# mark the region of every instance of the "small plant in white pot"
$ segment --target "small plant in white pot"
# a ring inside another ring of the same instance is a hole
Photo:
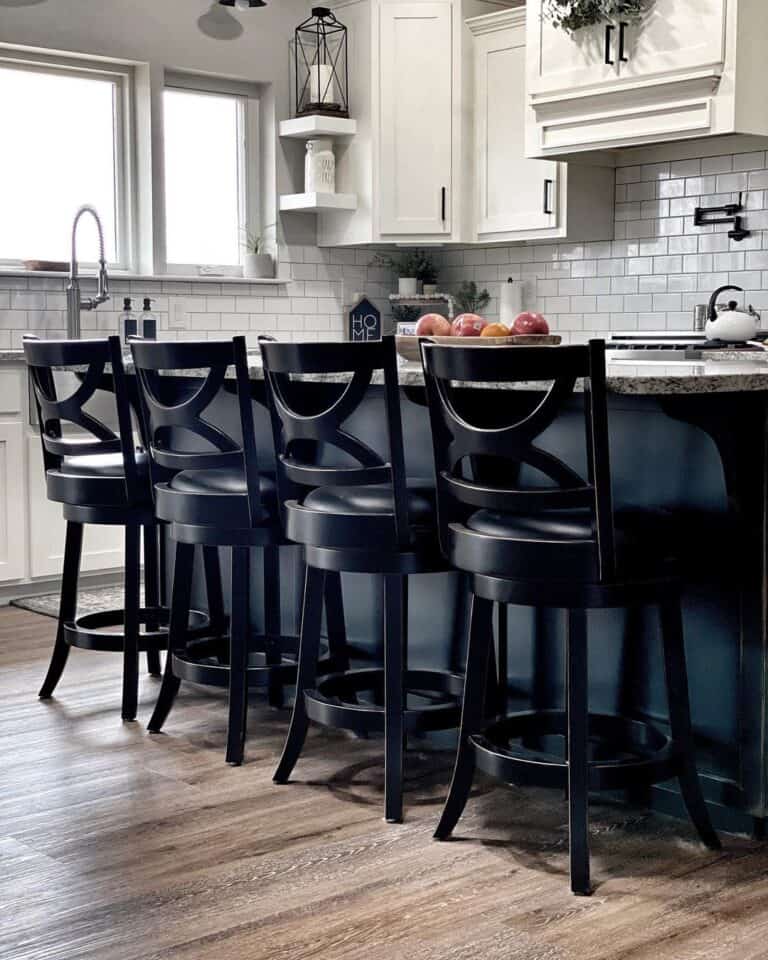
[[[265,239],[263,234],[247,231],[244,245],[243,272],[243,277],[254,279],[274,278],[274,265],[272,256],[265,251]]]
[[[402,296],[415,296],[420,292],[420,288],[424,275],[425,263],[432,269],[426,271],[431,277],[435,270],[422,251],[418,250],[412,250],[398,256],[387,253],[377,253],[370,265],[382,267],[390,270],[398,277],[398,293]]]
[[[424,295],[433,296],[437,293],[437,278],[438,274],[437,269],[433,261],[424,251],[418,250],[416,254],[415,269],[417,280],[421,282]]]

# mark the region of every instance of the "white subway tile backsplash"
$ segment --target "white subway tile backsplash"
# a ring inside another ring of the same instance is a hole
[[[672,178],[686,178],[698,176],[701,171],[701,159],[684,160],[672,162],[670,168],[670,174]]]
[[[567,342],[583,342],[595,335],[606,336],[613,330],[689,329],[693,305],[706,301],[714,288],[729,283],[740,286],[757,309],[768,309],[768,159],[763,151],[671,161],[658,148],[659,161],[616,168],[615,238],[585,243],[551,242],[433,250],[440,272],[440,285],[449,292],[465,280],[474,280],[493,296],[487,314],[498,317],[499,284],[509,276],[522,283],[525,306],[542,310]],[[124,294],[154,296],[162,335],[190,339],[227,337],[243,333],[253,347],[260,332],[294,340],[342,339],[346,302],[355,292],[365,292],[390,317],[388,295],[397,283],[390,270],[370,265],[375,253],[368,249],[323,249],[313,246],[280,245],[279,274],[288,284],[203,283],[196,281],[114,281],[112,307],[83,315],[84,329],[101,335],[117,330],[120,299]],[[47,337],[65,335],[65,278],[0,277],[0,345],[19,345],[26,329]],[[728,225],[693,226],[694,207],[732,202],[745,190],[745,224],[753,234],[741,243],[728,240]],[[189,330],[169,330],[168,315],[177,299],[183,299]],[[89,277],[86,288],[96,289]]]
[[[11,309],[18,310],[37,310],[45,308],[45,294],[39,292],[15,291],[11,293],[10,301]]]

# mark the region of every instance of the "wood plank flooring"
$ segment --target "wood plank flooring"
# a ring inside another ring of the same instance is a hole
[[[457,831],[458,840],[441,844],[430,839],[449,772],[450,757],[438,754],[411,755],[406,823],[393,827],[382,822],[380,745],[314,730],[295,782],[278,788],[270,780],[286,727],[287,712],[254,705],[246,766],[232,770],[224,762],[225,700],[207,690],[184,688],[163,736],[149,736],[144,729],[157,689],[157,680],[142,679],[140,723],[122,724],[119,717],[119,657],[74,650],[55,700],[42,704],[36,697],[53,637],[54,621],[15,609],[2,609],[0,621],[0,957],[7,960],[419,960],[764,960],[768,957],[768,846],[728,837],[722,854],[712,854],[693,841],[689,826],[638,810],[602,805],[592,810],[593,873],[597,888],[592,899],[573,899],[567,889],[566,810],[561,795],[481,785]]]

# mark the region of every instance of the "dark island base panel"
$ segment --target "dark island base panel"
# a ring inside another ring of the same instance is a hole
[[[704,790],[720,829],[763,835],[768,824],[765,790],[767,763],[763,752],[766,657],[766,625],[761,590],[765,580],[766,394],[754,392],[671,396],[610,396],[611,436],[616,505],[662,507],[672,511],[659,528],[682,556],[685,582],[684,611],[693,714]],[[590,708],[597,712],[641,715],[664,725],[667,712],[656,610],[598,611],[590,614]],[[563,696],[563,636],[561,611],[512,607],[509,611],[509,678],[511,702],[542,708],[560,707]],[[418,575],[410,579],[410,663],[462,668],[465,609],[457,574]],[[381,591],[375,577],[344,574],[347,630],[357,655],[364,661],[380,658]],[[431,476],[431,447],[421,387],[403,387],[403,413],[406,455],[410,476]],[[533,401],[529,393],[467,390],[464,402],[491,422],[507,422]],[[301,587],[300,553],[294,548],[281,549],[284,626],[296,630]],[[541,445],[576,462],[583,414],[577,401],[570,412],[549,428]],[[374,388],[349,427],[376,448],[384,449]],[[261,380],[252,380],[262,467],[269,470],[274,460]],[[655,788],[652,797],[636,797],[674,815],[686,817],[673,784]],[[326,405],[340,388],[336,384],[306,383],[308,408]],[[222,399],[210,413],[210,420],[231,427],[236,418],[235,397]],[[195,581],[194,605],[205,604],[202,582]],[[253,583],[260,583],[260,557],[254,553]],[[192,383],[168,380],[168,389],[187,390]],[[260,603],[254,590],[254,622],[261,623]]]

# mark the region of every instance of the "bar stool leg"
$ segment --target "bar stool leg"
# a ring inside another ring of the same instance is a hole
[[[329,655],[333,664],[333,671],[346,672],[350,667],[348,654],[341,576],[339,572],[326,572],[325,583],[325,609],[328,639]]]
[[[712,825],[697,773],[695,758],[695,745],[692,731],[681,606],[679,597],[664,603],[660,607],[671,734],[673,740],[681,752],[679,782],[682,796],[690,818],[704,844],[712,850],[721,850],[721,843]]]
[[[157,525],[149,524],[143,527],[144,553],[144,586],[145,608],[159,607],[160,584],[159,579],[158,532]],[[149,648],[146,652],[147,668],[150,675],[159,677],[161,673],[160,655],[158,650]],[[150,617],[147,622],[147,631],[155,631],[158,627],[158,621]]]
[[[280,761],[273,777],[274,782],[283,784],[287,782],[298,759],[305,741],[309,723],[305,706],[304,691],[314,687],[316,680],[323,602],[323,594],[325,575],[322,570],[307,566],[305,572],[304,596],[300,634],[300,642],[294,704],[289,731]]]
[[[239,766],[243,761],[247,721],[248,693],[248,674],[250,627],[250,550],[246,547],[232,547],[229,689],[229,711],[226,762]]]
[[[403,813],[403,775],[405,744],[405,722],[406,694],[405,689],[407,629],[407,578],[398,574],[384,575],[384,635],[385,725],[385,818],[388,823],[402,823]]]
[[[222,635],[226,629],[226,618],[224,607],[220,562],[218,548],[214,546],[202,546],[204,575],[208,605],[208,612],[211,634],[215,636]]]
[[[508,609],[506,604],[499,602],[497,606],[497,626],[496,651],[498,690],[498,711],[502,716],[506,714],[508,697]]]
[[[64,623],[74,620],[76,614],[78,581],[82,546],[83,524],[68,521],[66,528],[65,547],[57,631],[53,652],[46,676],[38,695],[42,699],[50,699],[64,670],[68,657],[70,648],[64,638]]]
[[[149,731],[155,733],[160,732],[171,709],[180,686],[180,680],[174,675],[172,662],[174,651],[183,649],[188,625],[194,556],[194,545],[181,542],[175,544],[175,553],[168,638],[168,651],[166,657],[162,683],[156,706],[148,725]]]
[[[588,829],[588,676],[586,610],[568,610],[566,651],[567,667],[567,737],[570,879],[572,892],[579,895],[591,894]]]
[[[472,786],[475,767],[474,750],[469,741],[471,735],[481,732],[485,715],[485,703],[492,642],[492,602],[473,595],[472,600],[461,720],[458,738],[457,754],[451,783],[439,824],[434,834],[435,839],[444,840],[449,837],[463,812]]]
[[[136,718],[138,694],[139,666],[139,637],[140,581],[140,525],[131,523],[125,526],[124,616],[122,707],[121,713],[123,721],[132,721]]]
[[[266,545],[263,550],[263,584],[266,660],[267,665],[278,666],[281,661],[281,650],[280,646],[281,626],[280,551],[276,545]],[[268,704],[278,710],[284,706],[284,694],[283,685],[278,675],[274,671],[269,674],[268,685]]]

